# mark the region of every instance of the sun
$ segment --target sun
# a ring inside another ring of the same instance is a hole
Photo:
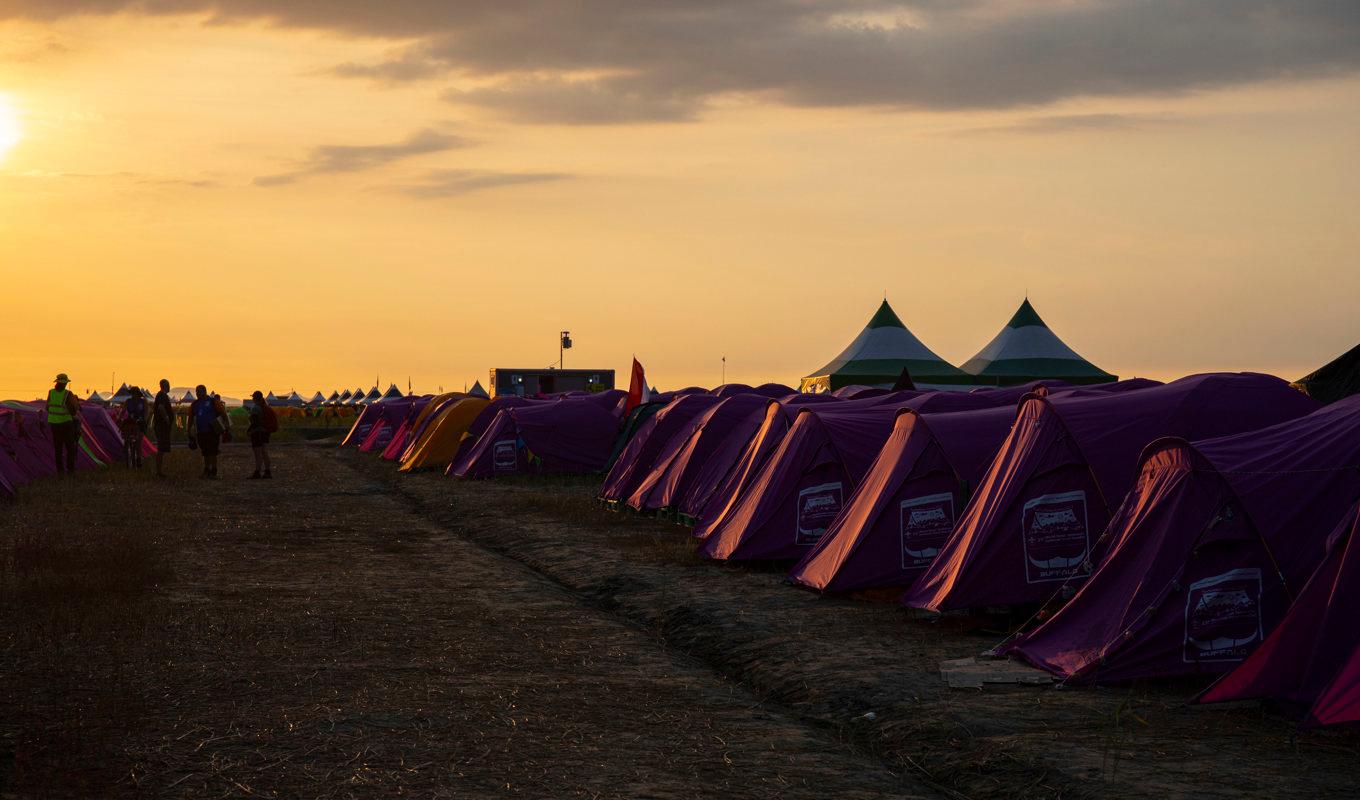
[[[21,128],[18,113],[8,96],[0,93],[0,158],[3,158],[7,151],[19,142],[21,137]]]

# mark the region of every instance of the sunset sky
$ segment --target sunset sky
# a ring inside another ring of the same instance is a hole
[[[1205,369],[1253,369],[1295,378],[1359,342],[1360,3],[1250,0],[904,0],[581,0],[312,0],[278,3],[261,0],[0,0],[0,308],[6,345],[0,364],[0,397],[35,397],[60,369],[83,391],[121,382],[207,383],[225,394],[325,390],[411,379],[416,389],[461,388],[496,366],[545,366],[557,359],[556,332],[573,331],[567,366],[617,369],[622,382],[634,352],[661,388],[717,384],[724,355],[728,381],[793,383],[844,348],[885,294],[909,327],[943,357],[961,364],[991,339],[1026,295],[1067,343],[1108,372],[1166,379]]]

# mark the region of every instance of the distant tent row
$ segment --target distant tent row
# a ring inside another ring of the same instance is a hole
[[[604,468],[618,433],[626,393],[615,390],[596,394],[570,393],[544,399],[531,399],[512,396],[489,399],[479,382],[470,393],[455,392],[442,395],[388,399],[365,407],[340,446],[378,453],[385,460],[398,461],[401,473],[437,468],[455,477],[489,477],[520,472],[547,473],[585,473]]]
[[[1026,298],[1006,326],[980,351],[960,368],[953,366],[928,348],[903,323],[885,299],[859,336],[834,359],[802,380],[802,392],[831,392],[850,385],[890,386],[907,375],[915,388],[967,387],[980,385],[1007,386],[1038,380],[1060,380],[1073,385],[1114,382],[1117,378],[1086,361],[1053,333]]]

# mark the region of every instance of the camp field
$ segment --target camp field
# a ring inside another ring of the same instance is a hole
[[[219,482],[197,481],[197,457],[177,448],[167,481],[117,467],[32,484],[0,510],[0,796],[362,797],[383,795],[572,797],[1351,797],[1360,774],[1360,737],[1346,732],[1305,733],[1256,707],[1190,708],[1184,702],[1195,686],[1160,683],[1093,689],[1003,685],[951,690],[940,677],[941,662],[981,653],[1000,633],[961,618],[931,623],[909,617],[895,605],[828,600],[785,585],[782,572],[699,562],[685,529],[596,507],[599,477],[453,481],[433,472],[406,476],[332,441],[278,445],[275,481],[248,481],[249,450],[228,444]]]

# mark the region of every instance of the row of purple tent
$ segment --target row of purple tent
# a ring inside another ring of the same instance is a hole
[[[55,475],[57,470],[50,428],[43,419],[43,402],[3,401],[0,405],[0,498],[12,497],[20,487],[37,479]],[[77,453],[76,466],[78,470],[95,469],[121,460],[124,452],[124,441],[118,425],[107,409],[87,402],[81,406],[81,438]],[[153,452],[151,443],[143,437],[142,445],[144,456]]]
[[[1360,504],[1360,396],[1323,406],[1274,376],[1217,372],[1160,384],[1142,379],[1080,388],[1049,382],[965,393],[848,389],[829,395],[693,392],[667,398],[638,426],[607,475],[599,497],[607,503],[692,524],[701,555],[719,561],[793,562],[790,581],[826,593],[899,598],[905,606],[932,611],[1042,609],[1042,622],[1028,627],[997,649],[1071,682],[1119,682],[1144,678],[1229,675],[1204,700],[1268,696],[1322,724],[1360,719],[1360,606],[1342,601],[1359,592],[1360,550],[1349,547]]]
[[[627,394],[613,390],[599,393],[569,393],[541,398],[506,396],[489,399],[455,392],[437,396],[411,396],[367,407],[357,419],[341,446],[353,446],[364,452],[378,452],[383,459],[408,464],[414,447],[434,436],[448,440],[446,447],[431,447],[448,457],[434,465],[459,478],[486,478],[518,473],[549,474],[585,474],[605,468],[619,433]]]

